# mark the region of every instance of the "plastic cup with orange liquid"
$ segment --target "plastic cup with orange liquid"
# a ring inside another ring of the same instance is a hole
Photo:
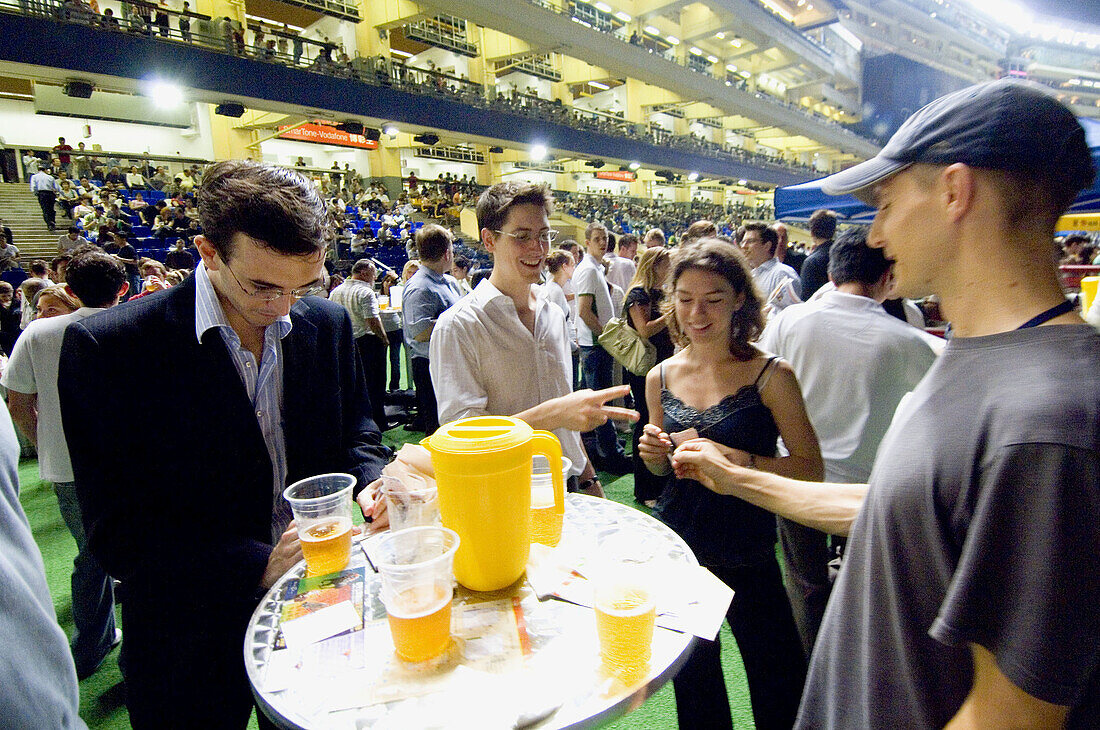
[[[549,460],[541,454],[535,454],[532,459],[531,494],[531,542],[554,547],[560,542],[564,519],[564,510],[560,509],[555,494],[552,476],[549,470]],[[564,455],[561,459],[563,478],[563,483],[567,480],[572,463]]]
[[[352,532],[352,491],[356,482],[354,475],[341,473],[330,473],[303,479],[286,488],[283,493],[285,499],[290,503],[295,520],[307,570],[310,575],[325,575],[343,570],[349,562]]]
[[[595,609],[597,632],[600,644],[600,653],[603,666],[608,673],[628,685],[634,684],[644,678],[648,672],[651,653],[656,611],[653,591],[639,575],[629,573],[615,577],[609,575],[599,579],[595,588]]]
[[[451,609],[453,594],[453,559],[459,545],[459,535],[455,532],[443,527],[413,527],[386,535],[373,552],[375,564],[382,578],[381,599],[386,608],[390,630],[396,652],[403,660],[421,662],[437,657],[446,651],[451,639]]]

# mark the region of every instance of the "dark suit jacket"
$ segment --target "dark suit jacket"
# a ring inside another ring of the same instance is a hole
[[[800,276],[803,301],[807,301],[816,291],[829,281],[828,269],[832,239],[816,247],[806,258],[801,267]]]
[[[133,612],[135,626],[127,625],[127,640],[154,641],[160,625],[173,643],[187,624],[168,627],[167,613],[150,620],[148,612],[166,610],[205,614],[195,626],[197,641],[240,632],[254,605],[269,554],[273,502],[272,467],[251,403],[220,334],[209,330],[200,345],[195,336],[195,282],[193,276],[180,285],[89,317],[66,331],[58,383],[64,425],[91,550],[110,574],[124,581],[124,619]],[[343,471],[358,477],[357,491],[377,477],[390,455],[374,423],[347,312],[335,303],[309,296],[291,309],[292,331],[281,341],[284,360],[284,419],[289,483],[319,473]],[[239,637],[229,656],[241,657]]]

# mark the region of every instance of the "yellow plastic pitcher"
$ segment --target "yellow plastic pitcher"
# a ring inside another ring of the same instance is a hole
[[[493,591],[511,585],[524,574],[531,543],[531,475],[533,454],[542,454],[548,459],[553,479],[556,512],[564,513],[564,484],[562,480],[561,447],[557,437],[548,431],[537,431],[521,420],[502,416],[486,416],[462,419],[445,425],[420,443],[430,452],[437,483],[442,524],[460,534],[460,545],[454,559],[454,574],[459,583],[473,591]]]
[[[1082,307],[1082,312],[1087,312],[1092,303],[1098,295],[1098,285],[1100,285],[1100,277],[1094,276],[1089,276],[1081,278],[1080,285],[1083,296]]]

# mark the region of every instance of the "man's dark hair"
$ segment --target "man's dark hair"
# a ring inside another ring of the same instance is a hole
[[[830,240],[835,236],[837,225],[837,214],[831,210],[819,209],[812,214],[809,221],[809,229],[811,236],[824,240]]]
[[[119,261],[96,246],[90,244],[80,246],[73,250],[72,257],[66,272],[66,283],[85,307],[98,308],[106,307],[114,302],[122,286],[127,280],[125,269]]]
[[[844,230],[831,245],[828,268],[828,275],[836,286],[853,282],[869,285],[875,285],[890,268],[893,262],[886,258],[882,250],[867,245],[868,227],[856,226]]]
[[[288,169],[249,160],[226,160],[211,164],[204,173],[197,197],[199,216],[204,233],[222,259],[228,262],[232,254],[232,239],[238,231],[248,236],[264,247],[284,255],[304,256],[319,253],[325,249],[331,235],[329,214],[315,187],[302,176]]]
[[[739,243],[743,241],[744,235],[752,231],[756,231],[760,233],[761,239],[768,247],[770,254],[774,256],[779,241],[777,232],[765,223],[758,221],[744,222],[743,227],[744,231],[738,240]]]
[[[356,261],[352,267],[351,271],[352,275],[358,275],[370,271],[377,271],[377,269],[371,260],[367,258],[363,258]]]
[[[58,271],[58,266],[62,263],[66,263],[66,264],[72,260],[72,255],[67,252],[58,255],[53,258],[50,263],[50,268],[55,271]]]
[[[464,270],[468,270],[470,268],[471,262],[467,257],[463,256],[458,256],[454,258],[453,268],[459,268]]]
[[[67,232],[70,233],[74,233],[81,234],[81,229],[77,226],[73,225],[69,227],[68,226]]]
[[[715,237],[718,233],[717,227],[712,221],[706,220],[699,220],[692,223],[683,234],[682,239],[685,242],[706,237]]]
[[[35,277],[42,278],[46,277],[48,273],[48,268],[46,262],[41,259],[36,259],[31,262],[30,267],[31,272]]]
[[[639,239],[637,235],[631,234],[626,234],[621,236],[617,244],[617,250],[621,251],[625,248],[628,248],[632,245],[637,246],[639,243]]]
[[[1087,236],[1082,234],[1070,234],[1063,240],[1063,246],[1067,248],[1075,243],[1087,244],[1091,243],[1091,239]]]
[[[416,234],[415,241],[419,258],[423,261],[437,261],[443,258],[448,248],[452,246],[453,237],[450,231],[438,224],[425,224]]]
[[[591,222],[586,226],[585,233],[585,237],[586,243],[591,238],[593,233],[598,230],[603,230],[607,235],[609,232],[606,227],[602,223],[596,222]]]
[[[476,206],[476,212],[479,229],[499,230],[504,224],[511,209],[517,205],[531,204],[543,207],[548,217],[552,214],[554,199],[549,187],[544,183],[535,183],[516,181],[509,181],[496,184],[485,190],[478,199]]]

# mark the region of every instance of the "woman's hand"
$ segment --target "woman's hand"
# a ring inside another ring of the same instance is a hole
[[[651,471],[658,474],[667,473],[669,455],[673,449],[673,445],[669,435],[654,424],[646,424],[640,437],[638,449],[639,456]]]

